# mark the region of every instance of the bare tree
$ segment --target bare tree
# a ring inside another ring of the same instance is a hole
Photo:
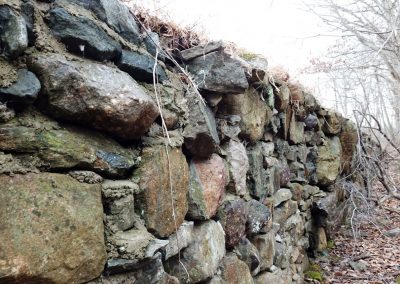
[[[356,109],[364,113],[369,113],[375,117],[382,127],[393,139],[397,138],[400,128],[400,4],[398,0],[316,0],[308,5],[310,11],[319,17],[339,37],[336,44],[330,48],[325,56],[311,61],[311,67],[306,70],[307,72],[324,74],[326,91],[332,93],[338,101],[336,106],[349,113],[351,109]]]

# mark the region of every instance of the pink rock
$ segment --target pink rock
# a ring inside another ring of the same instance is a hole
[[[190,164],[190,176],[189,205],[188,218],[202,220],[209,219],[214,216],[224,196],[225,188],[228,178],[228,176],[224,160],[216,154],[212,154],[210,158],[205,160],[194,159]]]

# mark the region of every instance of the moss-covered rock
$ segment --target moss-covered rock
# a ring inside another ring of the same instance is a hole
[[[89,170],[112,177],[121,177],[127,174],[134,164],[134,152],[124,148],[116,142],[97,133],[75,127],[63,126],[56,122],[37,112],[32,112],[28,111],[6,123],[0,125],[0,131],[1,135],[0,144],[0,150],[13,153],[20,156],[22,160],[35,157],[40,160],[38,167],[47,169],[62,170],[73,168]]]
[[[103,213],[101,198],[101,188],[99,184],[91,185],[81,183],[66,175],[46,173],[39,174],[16,175],[12,177],[4,175],[0,175],[0,182],[2,189],[0,193],[0,225],[1,229],[0,240],[0,283],[84,283],[100,275],[105,264],[106,254],[104,243]]]

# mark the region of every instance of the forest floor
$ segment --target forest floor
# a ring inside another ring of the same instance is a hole
[[[383,202],[380,207],[373,207],[361,206],[352,223],[348,220],[334,235],[333,241],[330,242],[330,247],[323,256],[317,258],[316,262],[322,269],[324,279],[322,283],[341,284],[351,283],[358,284],[370,283],[373,284],[400,284],[400,200],[390,198]],[[383,188],[378,185],[373,188],[377,198],[382,198],[386,193]],[[396,172],[394,175],[400,185],[400,173]]]

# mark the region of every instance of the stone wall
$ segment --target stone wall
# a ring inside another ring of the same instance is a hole
[[[357,137],[353,124],[336,113],[323,108],[312,95],[283,77],[268,71],[266,59],[254,54],[232,55],[220,41],[181,51],[176,58],[191,75],[190,80],[162,53],[155,62],[157,35],[144,33],[127,8],[116,0],[58,0],[54,1],[2,0],[0,7],[0,283],[302,283],[309,256],[326,248],[330,233],[340,216],[335,213],[346,196],[341,184],[350,178]],[[200,94],[188,83],[191,79],[197,84]]]

